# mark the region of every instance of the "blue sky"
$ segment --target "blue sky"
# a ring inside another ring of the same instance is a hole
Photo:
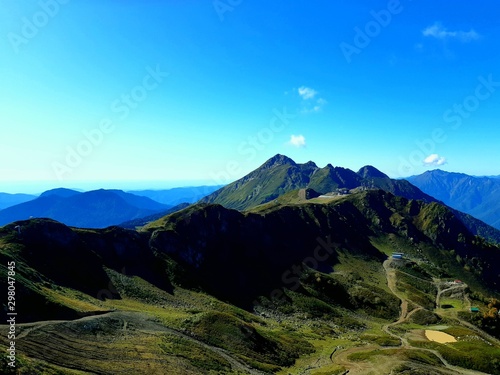
[[[399,0],[362,2],[342,1],[251,1],[247,0],[169,1],[142,1],[52,0],[30,1],[0,0],[0,115],[1,137],[0,160],[0,191],[37,191],[56,186],[89,188],[100,187],[134,188],[227,183],[250,172],[276,153],[286,154],[298,162],[314,161],[321,167],[328,163],[356,170],[369,163],[393,177],[402,177],[437,168],[477,175],[499,175],[500,63],[500,5],[491,0],[474,4],[468,1],[442,2]]]

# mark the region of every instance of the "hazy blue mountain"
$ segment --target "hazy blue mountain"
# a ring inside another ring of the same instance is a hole
[[[66,197],[70,197],[79,194],[81,194],[81,192],[75,190],[63,188],[56,188],[54,189],[48,190],[44,192],[40,195],[40,197],[53,196]]]
[[[161,190],[139,190],[127,191],[130,193],[140,196],[147,197],[157,202],[173,206],[183,203],[193,203],[221,188],[224,185],[219,185],[215,186],[205,186],[187,187],[183,187]]]
[[[409,177],[407,180],[428,194],[442,201],[446,204],[456,209],[467,213],[493,226],[500,230],[500,179],[497,177],[479,177],[458,173],[452,173],[440,170],[434,170],[428,171],[420,175]]]
[[[22,194],[18,194],[0,193],[0,210],[9,207],[35,199],[37,197],[36,195]]]
[[[168,209],[148,216],[127,221],[118,225],[123,228],[130,229],[135,229],[143,226],[149,223],[157,220],[163,217],[181,210],[188,207],[191,204],[187,203],[182,203]]]
[[[40,217],[54,219],[67,225],[88,228],[101,228],[122,223],[129,220],[143,217],[167,210],[170,206],[156,202],[146,197],[138,196],[118,190],[98,190],[82,193],[66,189],[55,189],[42,194],[39,198],[1,210],[0,215],[0,225],[4,225],[14,221],[27,219],[31,217]]]

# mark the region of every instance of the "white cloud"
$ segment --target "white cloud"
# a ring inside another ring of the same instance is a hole
[[[288,143],[293,146],[298,148],[305,147],[306,143],[305,138],[303,135],[291,135],[290,140]]]
[[[463,42],[468,42],[479,39],[480,35],[476,31],[472,29],[468,31],[449,31],[439,23],[434,23],[433,25],[426,28],[422,31],[423,36],[432,37],[443,40],[451,38],[457,39]]]
[[[426,166],[440,166],[446,164],[447,162],[446,158],[441,156],[437,154],[431,154],[424,159],[423,164]]]
[[[298,92],[302,99],[307,100],[312,99],[317,95],[317,91],[311,88],[303,86],[302,86],[298,88]]]
[[[326,100],[322,98],[317,98],[319,92],[312,88],[304,86],[302,86],[297,89],[295,89],[299,95],[301,99],[300,108],[300,113],[305,114],[312,113],[321,111],[323,107],[327,104]]]
[[[319,112],[327,103],[327,101],[325,99],[321,98],[319,98],[314,106],[310,111],[315,112]]]

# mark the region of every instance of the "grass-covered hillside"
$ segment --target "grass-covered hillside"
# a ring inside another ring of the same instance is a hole
[[[334,167],[330,164],[321,169],[312,161],[302,164],[298,164],[288,157],[278,154],[267,161],[260,167],[238,180],[222,188],[202,199],[202,202],[220,204],[226,207],[241,210],[248,209],[260,204],[268,202],[290,191],[305,188],[310,188],[322,194],[336,192],[340,189],[371,188],[377,188],[411,199],[421,199],[429,202],[436,200],[427,195],[411,184],[403,180],[394,180],[371,166],[366,166],[357,172],[341,167]]]
[[[378,189],[341,196],[306,199],[297,190],[245,213],[210,204],[194,205],[158,220],[137,231],[114,227],[98,230],[71,228],[50,220],[28,220],[0,228],[0,286],[7,291],[7,261],[16,261],[17,330],[16,335],[17,369],[10,370],[4,357],[0,364],[2,373],[41,374],[273,374],[378,374],[383,373],[446,374],[499,373],[500,339],[498,312],[499,280],[493,266],[500,261],[500,248],[470,233],[447,207],[397,197]],[[427,331],[446,333],[457,341],[444,344],[429,340]],[[7,349],[7,325],[0,326],[0,344]],[[390,259],[393,252],[405,253],[401,259]],[[470,307],[477,307],[479,311],[471,314]]]
[[[312,161],[302,164],[298,164],[288,157],[278,154],[267,161],[261,166],[247,175],[203,198],[200,202],[220,204],[225,207],[240,210],[251,210],[260,205],[272,202],[286,194],[300,189],[311,189],[320,195],[338,196],[350,191],[381,190],[411,200],[420,200],[427,203],[443,203],[431,196],[426,194],[406,180],[398,180],[392,179],[372,166],[366,166],[356,172],[340,167],[334,167],[330,164],[322,168],[317,167]],[[471,216],[455,210],[454,214],[470,232],[500,244],[500,231]]]

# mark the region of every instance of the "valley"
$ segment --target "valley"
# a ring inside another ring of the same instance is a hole
[[[325,374],[330,372],[341,374],[368,374],[391,373],[403,373],[407,370],[411,373],[454,374],[485,374],[490,373],[467,369],[451,364],[443,355],[439,348],[429,349],[425,343],[430,341],[427,337],[428,332],[432,332],[452,337],[456,343],[456,338],[443,332],[453,328],[448,325],[434,325],[410,323],[412,315],[427,309],[406,298],[397,287],[396,269],[391,266],[396,261],[389,259],[383,262],[383,266],[387,279],[387,285],[391,292],[401,300],[400,316],[395,322],[379,325],[375,322],[371,322],[374,328],[371,339],[383,337],[383,333],[387,334],[383,344],[376,345],[372,342],[358,339],[356,345],[345,348],[340,345],[336,346],[330,356],[330,361],[320,357],[313,365],[313,362],[302,368],[295,369],[297,374]],[[465,308],[456,311],[447,317],[454,316],[448,322],[457,326],[465,326],[471,329],[467,338],[462,337],[462,340],[477,339],[490,346],[500,348],[500,341],[457,317],[459,311],[464,313],[469,309]],[[465,292],[468,287],[464,284],[439,291],[436,298],[441,294],[453,288],[461,289],[464,299],[468,298]],[[433,283],[437,286],[450,281],[434,279]],[[437,304],[434,312],[439,315],[439,304]],[[434,362],[437,368],[428,367]],[[292,373],[288,368],[283,374]],[[390,342],[390,338],[394,338],[395,342]],[[334,370],[340,366],[342,370]],[[407,307],[412,306],[411,312]]]
[[[91,372],[111,374],[126,373],[132,362],[136,373],[200,373],[195,366],[205,366],[209,374],[211,366],[215,371],[236,374],[263,374],[268,372],[254,368],[229,350],[206,343],[178,325],[182,321],[198,314],[194,309],[206,310],[213,302],[179,289],[176,298],[170,300],[171,306],[153,307],[132,300],[98,303],[100,309],[107,308],[110,312],[89,316],[72,321],[49,321],[20,324],[17,339],[18,347],[26,358],[24,362],[28,368],[37,368],[56,373],[78,374]],[[397,369],[404,374],[403,368],[411,369],[412,373],[457,374],[484,374],[489,372],[472,371],[452,364],[444,357],[448,354],[441,347],[426,340],[423,330],[450,331],[469,325],[454,314],[443,324],[425,325],[410,323],[412,316],[425,309],[405,297],[397,287],[396,269],[391,266],[394,261],[387,259],[383,265],[388,287],[401,301],[400,315],[396,321],[384,324],[380,319],[362,319],[367,327],[358,335],[352,331],[320,337],[317,323],[300,327],[298,320],[292,317],[280,318],[255,318],[259,323],[276,327],[294,324],[297,331],[315,346],[314,352],[298,360],[293,367],[283,369],[277,374],[315,374],[332,373],[367,374],[388,373]],[[500,342],[474,327],[466,338],[457,337],[460,343],[475,337],[478,349],[485,345],[500,350]],[[163,350],[163,343],[168,343],[169,349]],[[468,288],[461,285],[463,292]],[[442,280],[435,280],[437,286]]]

